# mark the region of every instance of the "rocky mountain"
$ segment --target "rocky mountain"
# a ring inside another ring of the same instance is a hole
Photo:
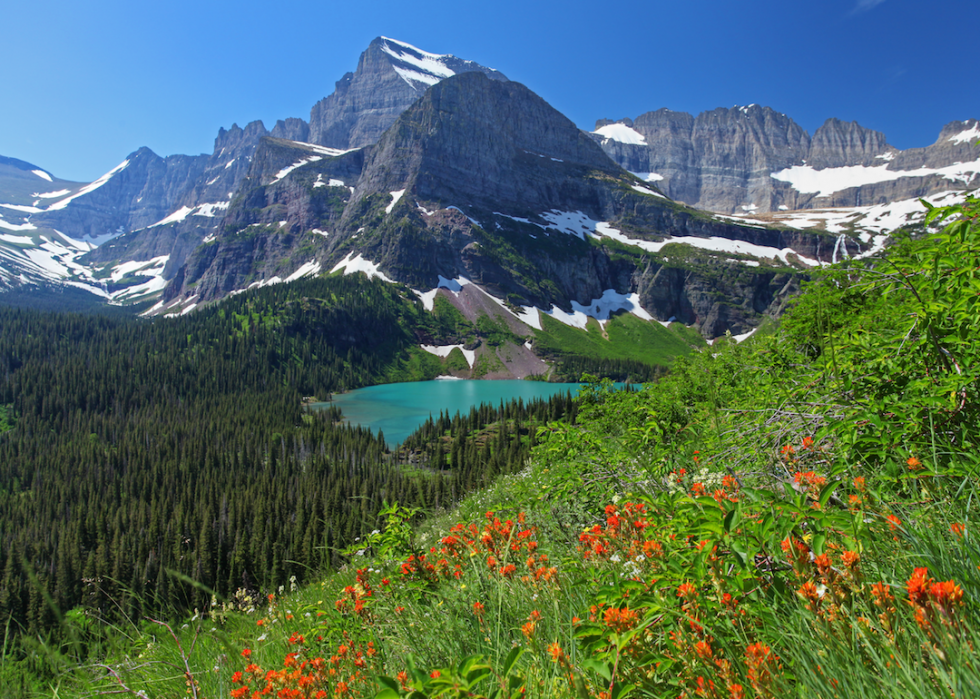
[[[609,155],[623,167],[660,186],[668,196],[698,208],[725,214],[761,213],[805,209],[877,205],[977,186],[980,172],[980,154],[972,145],[980,136],[980,123],[975,119],[948,124],[932,146],[901,151],[889,145],[884,135],[851,122],[829,119],[811,136],[790,118],[767,107],[753,106],[707,111],[697,116],[663,109],[620,121],[599,120],[592,135]]]
[[[623,311],[646,322],[679,320],[707,337],[751,332],[765,316],[777,314],[807,267],[879,249],[891,231],[922,215],[918,195],[942,204],[970,184],[978,169],[970,141],[980,136],[976,120],[948,125],[934,146],[898,152],[878,133],[832,118],[811,137],[787,116],[759,106],[709,111],[698,116],[663,110],[616,122],[601,120],[592,134],[583,133],[530,90],[481,65],[379,36],[362,55],[356,71],[341,78],[334,93],[312,107],[310,120],[280,119],[269,132],[260,121],[219,131],[211,155],[162,157],[142,148],[92,184],[66,183],[25,162],[0,160],[0,246],[0,288],[47,281],[77,286],[115,303],[155,302],[150,314],[182,313],[244,290],[318,274],[363,272],[414,291],[428,310],[441,298],[473,321],[489,317],[526,341],[508,349],[509,360],[526,367],[540,361],[530,347],[548,324],[606,329],[612,316]]]
[[[749,331],[783,302],[796,281],[795,269],[831,258],[835,239],[819,233],[744,226],[717,219],[673,202],[614,163],[591,138],[526,87],[472,72],[447,78],[433,86],[387,130],[376,145],[331,156],[310,145],[270,138],[264,139],[214,241],[195,251],[167,289],[155,312],[173,313],[253,287],[326,271],[362,272],[408,286],[429,308],[440,295],[468,314],[489,309],[512,329],[526,335],[549,318],[584,328],[589,317],[606,321],[616,311],[627,311],[647,320],[678,320],[710,336]]]
[[[478,71],[500,81],[507,79],[499,72],[453,56],[428,53],[399,41],[378,37],[361,56],[356,72],[347,74],[337,84],[337,91],[312,107],[310,124],[299,118],[280,119],[269,133],[261,121],[219,130],[212,154],[196,156],[176,155],[162,158],[145,147],[129,155],[120,165],[91,184],[63,183],[35,166],[0,163],[0,201],[17,208],[0,220],[0,228],[18,232],[18,242],[0,241],[0,290],[24,283],[55,282],[72,276],[75,283],[111,300],[130,302],[158,292],[194,249],[212,234],[247,171],[260,139],[265,136],[315,144],[339,143],[344,150],[374,142],[429,85],[457,72]],[[4,172],[27,172],[28,180],[41,178],[30,170],[44,174],[51,183],[40,198],[30,196],[40,185],[16,185]]]

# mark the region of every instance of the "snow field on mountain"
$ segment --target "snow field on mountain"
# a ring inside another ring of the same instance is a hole
[[[980,172],[980,160],[970,162],[958,163],[942,168],[920,168],[913,170],[889,170],[887,164],[873,167],[858,165],[817,170],[808,165],[795,166],[770,174],[773,179],[789,183],[795,190],[806,194],[815,193],[817,198],[828,197],[836,192],[851,188],[911,177],[940,176],[949,180],[969,184]]]
[[[648,145],[644,136],[637,131],[626,125],[621,123],[615,123],[601,127],[593,132],[602,136],[607,139],[633,145]]]

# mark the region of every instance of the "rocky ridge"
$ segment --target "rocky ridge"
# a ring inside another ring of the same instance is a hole
[[[599,120],[592,135],[617,163],[659,185],[668,196],[698,208],[725,214],[759,213],[831,207],[876,205],[980,185],[980,154],[972,145],[980,136],[980,124],[975,118],[946,125],[933,145],[901,151],[888,144],[885,135],[854,123],[829,118],[811,137],[790,118],[767,107],[752,105],[704,112],[698,116],[662,109],[621,121]]]

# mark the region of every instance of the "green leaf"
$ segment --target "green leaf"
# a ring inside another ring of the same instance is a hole
[[[610,664],[591,658],[582,661],[582,668],[586,670],[591,670],[597,673],[607,681],[612,682],[612,668]]]
[[[840,481],[832,481],[824,486],[819,495],[819,501],[821,508],[825,508],[837,487],[840,485]]]
[[[734,528],[735,530],[741,521],[741,508],[737,506],[729,512],[725,517],[724,522],[724,531],[730,535]]]
[[[505,658],[502,668],[501,674],[505,676],[509,675],[514,666],[517,661],[525,651],[527,649],[520,647],[513,647]]]
[[[391,690],[397,693],[400,689],[400,685],[396,680],[392,678],[387,676],[382,675],[377,678],[378,683]]]

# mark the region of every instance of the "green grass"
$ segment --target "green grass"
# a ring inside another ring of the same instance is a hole
[[[542,331],[535,331],[535,347],[544,356],[562,356],[573,355],[607,359],[635,360],[651,365],[667,366],[676,358],[690,354],[694,346],[704,346],[704,341],[696,331],[675,323],[666,328],[656,321],[645,321],[629,313],[620,313],[612,318],[605,326],[606,338],[598,321],[589,318],[585,330],[569,326],[542,314]]]

